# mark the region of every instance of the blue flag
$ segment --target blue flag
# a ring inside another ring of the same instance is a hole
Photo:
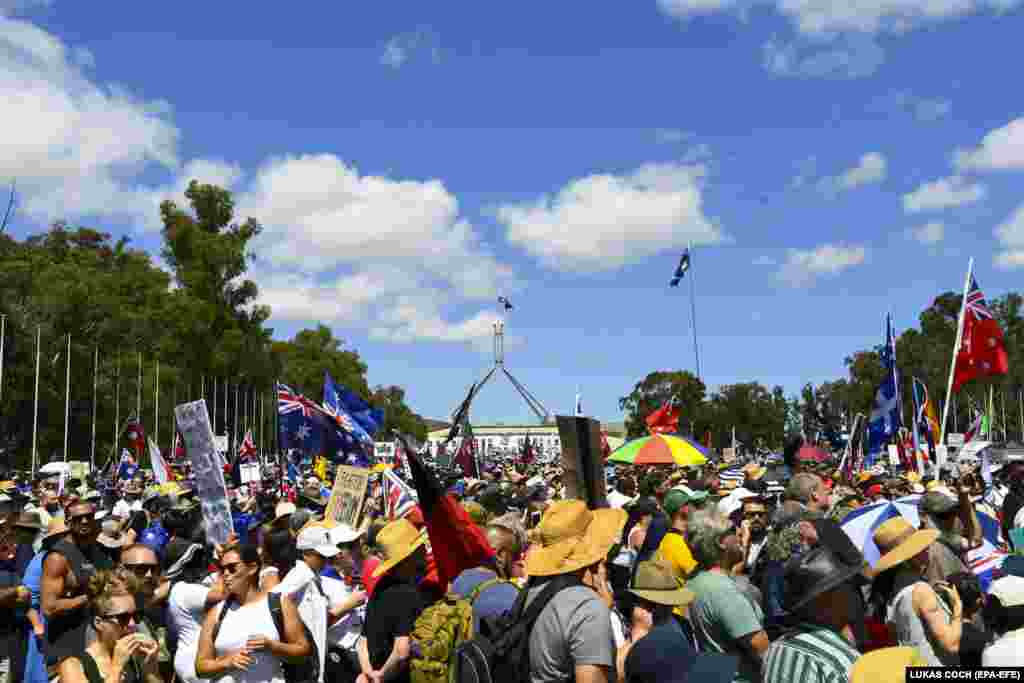
[[[869,417],[867,428],[868,436],[866,453],[870,456],[882,451],[888,441],[894,438],[901,426],[900,400],[898,386],[898,372],[896,368],[895,345],[890,316],[886,317],[886,337],[884,345],[878,350],[885,375],[877,390],[872,411]]]
[[[337,385],[329,373],[325,372],[324,387],[324,406],[329,414],[335,417],[341,427],[353,434],[360,440],[367,443],[372,443],[374,434],[381,429],[384,419],[384,414],[383,410],[372,408],[364,399],[342,386]]]
[[[339,422],[335,416],[329,414],[325,409],[286,385],[278,384],[278,418],[280,444],[283,449],[295,449],[309,456],[322,455],[332,462],[343,462],[346,456],[354,454],[362,456],[365,451],[357,439],[350,433],[339,427]]]

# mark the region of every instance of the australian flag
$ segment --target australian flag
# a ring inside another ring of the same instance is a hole
[[[333,417],[340,426],[364,443],[373,444],[373,434],[379,431],[384,421],[384,411],[371,407],[364,399],[342,386],[337,385],[329,373],[325,371],[324,388],[324,407],[329,415]]]
[[[891,316],[886,317],[886,337],[884,345],[878,350],[885,375],[877,390],[872,411],[869,418],[867,428],[868,435],[866,452],[870,458],[883,449],[887,442],[896,435],[901,426],[901,416],[895,353],[895,342],[892,330]]]
[[[279,439],[282,449],[295,449],[309,456],[322,455],[335,462],[345,458],[348,462],[361,462],[365,460],[365,452],[351,432],[340,429],[338,419],[311,400],[283,384],[278,384]]]
[[[679,262],[671,280],[670,281],[670,287],[677,287],[687,271],[690,269],[690,255],[689,248],[686,248],[682,254]]]

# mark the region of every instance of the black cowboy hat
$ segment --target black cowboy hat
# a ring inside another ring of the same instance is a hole
[[[817,547],[798,557],[794,558],[786,565],[784,575],[786,586],[786,610],[791,613],[798,611],[816,597],[830,591],[851,580],[861,571],[861,566],[856,566],[843,564],[832,551],[824,547]]]

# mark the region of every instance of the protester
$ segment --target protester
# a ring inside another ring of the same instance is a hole
[[[1000,578],[993,582],[989,597],[990,605],[986,611],[994,629],[998,634],[998,638],[984,649],[981,659],[981,665],[988,667],[993,666],[1016,667],[1024,666],[1024,608],[1024,577],[1011,575]]]
[[[47,622],[47,639],[46,654],[48,667],[53,667],[63,659],[81,652],[87,644],[88,624],[86,609],[88,598],[86,591],[90,578],[97,570],[110,569],[113,565],[95,542],[99,532],[93,505],[86,503],[78,503],[67,509],[66,516],[68,535],[59,525],[49,530],[46,541],[53,540],[43,565],[40,603]]]
[[[883,554],[873,568],[876,574],[872,589],[876,605],[884,605],[887,625],[891,628],[899,644],[915,647],[930,666],[958,666],[963,615],[961,602],[955,588],[941,583],[933,589],[924,579],[930,563],[928,548],[940,536],[937,530],[915,530],[903,517],[894,517],[881,524],[874,533],[874,541]],[[947,599],[940,599],[936,591],[940,591]]]
[[[480,622],[485,617],[496,616],[510,611],[519,595],[519,590],[512,581],[513,566],[516,559],[522,551],[515,533],[501,526],[493,525],[486,528],[487,541],[495,553],[493,567],[482,566],[465,570],[453,582],[451,591],[463,598],[471,599],[473,611],[474,632],[479,632]]]
[[[208,562],[207,551],[202,545],[191,543],[184,539],[175,539],[168,544],[165,555],[163,576],[170,584],[167,610],[169,647],[173,652],[174,669],[181,683],[196,683],[200,680],[196,673],[195,666],[202,621],[207,610],[224,599],[226,594],[222,578],[212,585],[206,585],[201,582],[208,576]]]
[[[729,521],[719,515],[702,513],[695,516],[691,525],[691,538],[695,555],[697,572],[685,585],[697,596],[688,611],[700,650],[736,656],[740,662],[734,681],[745,683],[755,683],[759,680],[761,664],[770,644],[764,628],[762,610],[738,586],[722,563],[722,559],[727,553],[724,543],[726,536],[735,536]]]
[[[796,618],[796,625],[770,645],[764,664],[764,683],[818,683],[825,681],[840,683],[849,679],[850,671],[860,654],[843,634],[860,612],[853,582],[861,567],[844,564],[830,549],[819,547],[791,560],[786,566],[787,596],[787,611]]]
[[[358,645],[358,653],[361,672],[358,680],[362,683],[375,683],[380,679],[402,683],[409,681],[408,668],[411,655],[411,634],[417,617],[427,605],[426,597],[417,589],[416,580],[426,571],[426,531],[418,531],[408,520],[400,519],[386,525],[377,535],[376,544],[384,557],[372,574],[379,578],[367,606],[363,632]]]
[[[159,683],[161,679],[158,667],[159,646],[156,641],[134,631],[138,606],[129,588],[121,578],[109,571],[101,571],[89,577],[87,592],[89,615],[96,637],[90,645],[61,659],[58,670],[59,683]]]
[[[603,569],[608,551],[621,534],[626,518],[626,512],[609,508],[591,510],[580,500],[554,501],[544,514],[538,527],[540,544],[527,554],[526,568],[530,578],[527,587],[526,608],[543,594],[548,583],[563,580],[566,586],[557,591],[540,613],[530,635],[529,648],[531,683],[554,683],[558,681],[574,680],[578,683],[601,683],[615,680],[615,650],[610,608],[596,591],[597,581],[606,574]]]
[[[286,594],[280,597],[281,619],[284,631],[278,629],[266,593],[258,590],[259,574],[261,567],[258,548],[250,545],[229,546],[220,556],[220,570],[228,595],[218,608],[212,609],[206,615],[200,636],[195,668],[198,678],[215,678],[222,683],[285,683],[281,664],[285,661],[297,663],[312,653],[312,645],[308,642],[294,603]]]

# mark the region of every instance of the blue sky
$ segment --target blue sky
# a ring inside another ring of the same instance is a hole
[[[604,420],[619,420],[618,399],[651,369],[694,368],[688,290],[665,287],[681,248],[692,240],[703,373],[708,386],[754,379],[789,390],[842,375],[844,356],[881,340],[883,313],[892,310],[899,327],[911,326],[936,293],[961,287],[969,256],[989,297],[1016,288],[1024,256],[1024,96],[1011,77],[1024,25],[1023,0],[642,0],[612,3],[375,3],[365,8],[325,3],[85,3],[0,0],[0,89],[7,113],[0,129],[0,178],[16,177],[23,197],[15,233],[24,236],[61,217],[130,236],[156,253],[159,200],[178,197],[191,177],[235,190],[241,213],[264,223],[252,267],[279,338],[321,320],[365,357],[371,384],[403,384],[413,409],[436,418],[450,412],[490,363],[490,335],[501,293],[517,306],[508,321],[507,364],[553,412],[569,412],[579,384],[587,411]],[[506,381],[489,386],[475,404],[474,421],[527,421],[531,414]]]

